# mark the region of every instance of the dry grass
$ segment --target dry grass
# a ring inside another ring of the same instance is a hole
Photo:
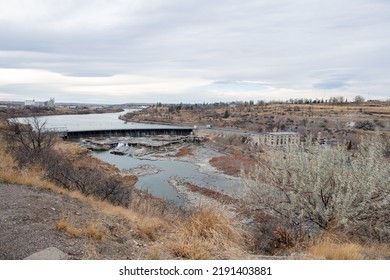
[[[146,218],[139,222],[138,227],[137,225],[137,230],[140,237],[145,240],[156,241],[165,233],[168,228],[167,222],[158,217],[146,217]]]
[[[70,156],[88,155],[90,152],[86,149],[79,146],[75,144],[70,142],[58,141],[55,146],[54,148],[59,151]]]
[[[312,246],[308,249],[309,259],[332,260],[359,260],[366,259],[362,253],[362,248],[360,245],[353,243],[337,244],[327,241],[322,241]]]
[[[379,259],[389,258],[390,254],[390,244],[365,244],[353,242],[344,239],[340,239],[336,236],[331,234],[327,234],[315,240],[307,249],[306,252],[309,260],[310,259],[337,260],[356,260]]]
[[[193,155],[192,150],[193,152],[192,148],[188,147],[184,147],[180,149],[175,155],[175,157],[182,157],[190,155]]]
[[[205,208],[198,213],[194,213],[177,225],[177,231],[175,235],[175,240],[171,240],[167,245],[169,250],[174,257],[186,259],[214,259],[235,258],[239,257],[242,252],[244,236],[243,232],[238,228],[233,219],[229,218],[222,212],[211,209]]]
[[[84,250],[86,254],[86,258],[89,260],[97,260],[102,259],[101,255],[97,252],[95,241],[94,243],[93,241],[86,244],[85,243]]]
[[[84,235],[92,239],[93,240],[99,241],[102,240],[105,235],[106,234],[104,230],[101,229],[101,224],[89,223],[87,227],[84,229],[83,230],[83,235]]]
[[[57,188],[54,184],[46,180],[42,179],[44,176],[42,169],[37,166],[33,166],[26,168],[19,169],[16,164],[12,157],[3,150],[0,149],[0,182],[11,184],[16,184],[30,186],[47,188],[48,189]]]
[[[67,219],[63,218],[56,224],[56,228],[60,231],[63,231],[73,237],[80,237],[81,235],[81,229],[79,228],[74,227]]]
[[[106,232],[101,225],[97,222],[93,222],[89,223],[86,227],[75,227],[67,218],[63,218],[56,224],[56,228],[61,231],[63,231],[73,237],[87,237],[95,241],[101,241],[106,234]]]
[[[182,229],[186,236],[204,239],[212,240],[219,244],[224,243],[225,239],[229,240],[232,242],[239,242],[242,236],[240,231],[234,226],[232,219],[228,218],[223,212],[219,212],[209,208],[205,208],[198,213],[194,213],[187,219],[186,219],[182,225]]]
[[[208,242],[203,240],[195,239],[189,239],[187,240],[179,240],[178,242],[174,242],[170,243],[168,248],[172,254],[176,258],[182,259],[197,260],[209,260],[215,258],[215,249],[212,242]]]
[[[251,171],[257,162],[254,159],[241,155],[234,154],[236,155],[226,156],[221,156],[210,159],[209,163],[216,168],[221,171],[228,175],[237,176],[239,176],[242,170],[247,173]]]
[[[390,244],[372,244],[364,246],[364,252],[366,255],[368,259],[390,259]]]
[[[234,204],[239,202],[239,200],[230,196],[214,190],[196,185],[192,183],[187,182],[186,185],[191,192],[194,192],[199,193],[205,196],[210,197],[218,201],[223,204]]]

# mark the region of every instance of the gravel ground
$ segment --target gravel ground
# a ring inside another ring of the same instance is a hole
[[[179,194],[183,195],[186,199],[188,204],[187,204],[185,208],[189,210],[192,209],[197,209],[203,207],[221,208],[221,209],[225,207],[222,204],[215,200],[211,198],[201,194],[189,191],[187,187],[185,185],[185,181],[176,177],[172,177],[171,179],[170,177],[169,183],[177,190]]]
[[[134,239],[130,225],[119,218],[105,215],[86,203],[52,191],[17,185],[0,184],[0,259],[22,259],[34,253],[49,247],[55,247],[68,254],[70,259],[136,259],[142,255],[142,242]],[[109,234],[101,241],[94,241],[86,237],[73,237],[62,231],[56,230],[56,223],[66,216],[77,227],[84,227],[91,222],[98,222]]]

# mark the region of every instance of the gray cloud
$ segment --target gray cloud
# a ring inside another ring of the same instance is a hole
[[[132,1],[63,1],[54,5],[47,1],[0,1],[0,69],[36,69],[60,74],[66,77],[114,77],[118,75],[150,77],[150,89],[145,87],[138,93],[133,79],[128,81],[129,94],[107,92],[107,97],[100,91],[96,92],[101,100],[121,102],[135,95],[142,101],[152,101],[158,98],[171,102],[185,100],[191,101],[192,93],[203,89],[204,82],[192,84],[187,88],[180,86],[171,96],[164,91],[159,95],[161,84],[153,86],[153,80],[168,79],[209,80],[211,85],[217,81],[232,81],[232,90],[238,90],[236,81],[263,81],[273,89],[272,93],[262,92],[261,96],[244,86],[242,90],[248,90],[248,98],[274,98],[279,89],[292,95],[304,95],[313,88],[329,90],[329,95],[354,95],[374,89],[377,97],[388,97],[387,88],[389,72],[390,22],[389,18],[390,4],[386,1],[358,0],[335,1],[289,1],[285,0],[273,1],[193,1],[166,0]],[[74,81],[69,78],[59,84],[51,82],[34,85],[30,92],[27,82],[12,91],[13,86],[2,79],[0,83],[5,93],[20,94],[20,98],[38,94],[41,86],[43,96],[48,87],[56,95],[58,101],[63,97],[63,92],[67,92],[67,98],[73,97],[78,100],[86,97],[85,92],[69,83]],[[233,98],[228,88],[222,87],[217,98],[228,100]],[[198,94],[207,100],[208,90]],[[74,88],[71,93],[64,88]]]
[[[348,86],[348,83],[344,82],[346,81],[338,80],[331,80],[327,81],[324,81],[320,83],[315,84],[314,86],[315,88],[324,89],[333,89],[344,88]]]

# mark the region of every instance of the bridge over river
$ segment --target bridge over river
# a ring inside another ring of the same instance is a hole
[[[190,135],[193,131],[193,127],[169,126],[148,127],[146,124],[145,127],[140,126],[134,127],[119,127],[97,128],[93,129],[89,128],[79,129],[63,127],[51,127],[47,129],[47,130],[58,134],[65,139],[75,139],[85,137],[112,136],[122,136],[141,137],[159,135]]]

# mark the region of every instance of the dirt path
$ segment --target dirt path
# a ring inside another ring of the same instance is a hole
[[[139,246],[140,242],[133,237],[130,225],[119,218],[103,214],[88,204],[61,194],[56,193],[46,190],[23,186],[0,184],[0,259],[22,259],[36,252],[49,247],[55,247],[68,254],[70,259],[136,259],[141,257],[143,248]],[[107,233],[102,241],[95,241],[88,237],[74,237],[63,231],[57,229],[56,224],[65,217],[69,219],[75,227],[85,227],[89,223],[98,224]]]

